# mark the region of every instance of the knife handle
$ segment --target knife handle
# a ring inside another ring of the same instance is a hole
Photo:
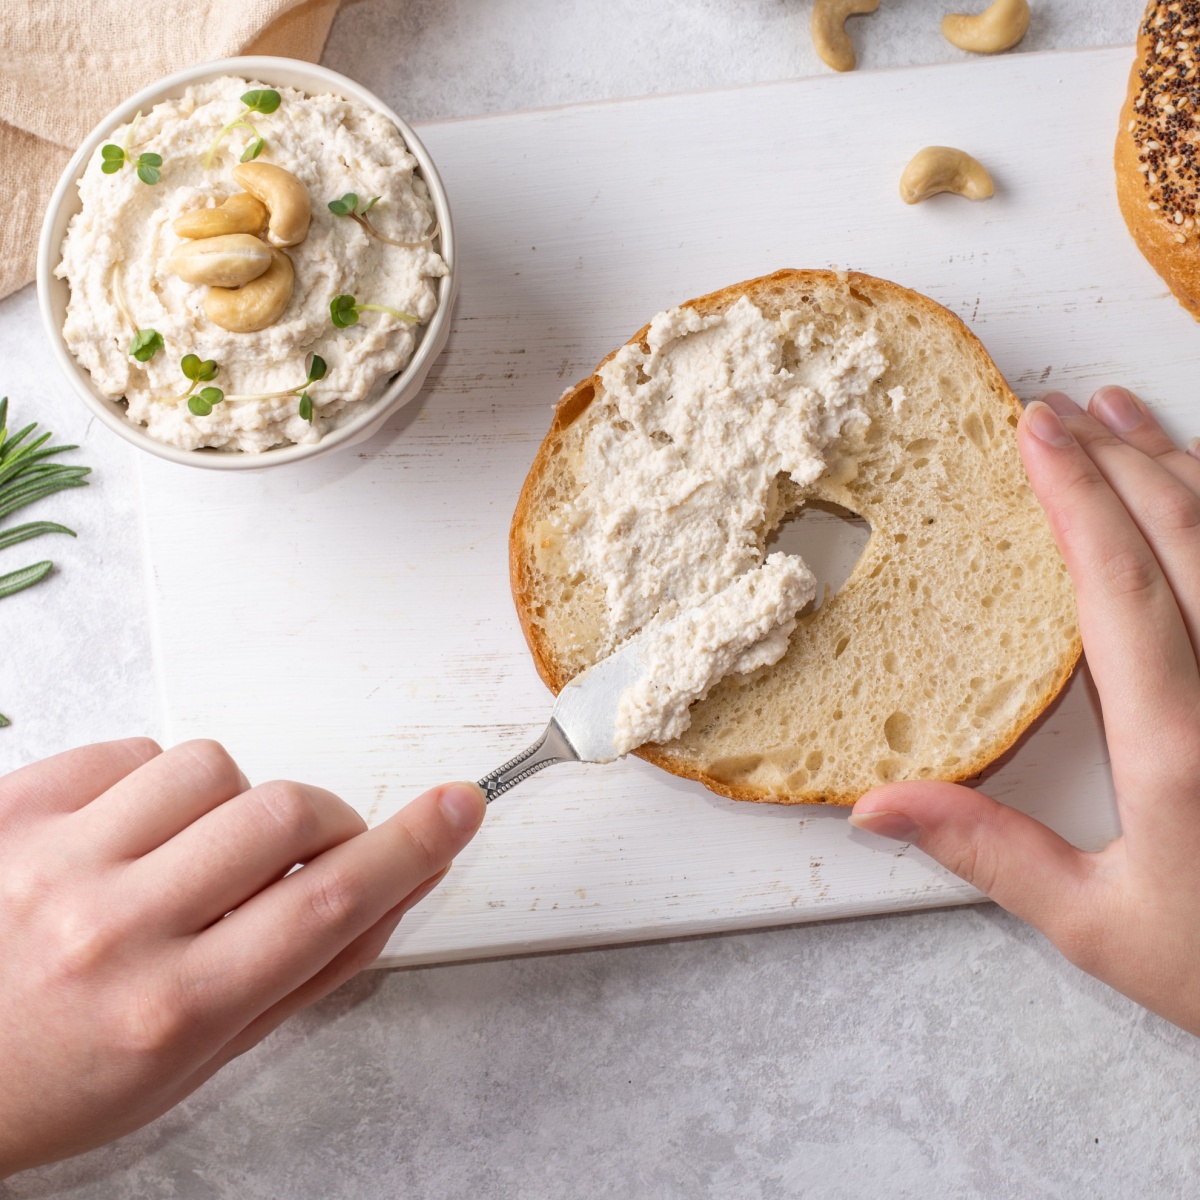
[[[579,761],[578,757],[562,730],[552,718],[546,729],[536,742],[520,754],[478,781],[478,785],[484,793],[487,803],[547,766],[560,762]]]

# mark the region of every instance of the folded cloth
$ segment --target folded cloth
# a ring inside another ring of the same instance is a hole
[[[41,221],[55,183],[78,144],[105,114],[135,92],[164,75],[193,63],[240,54],[278,55],[315,61],[320,56],[339,0],[156,0],[152,5],[139,0],[3,0],[0,9],[0,188],[9,199],[0,229],[0,298],[34,278],[36,242]]]

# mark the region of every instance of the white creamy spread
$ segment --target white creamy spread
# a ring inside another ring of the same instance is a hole
[[[696,648],[674,633],[661,650],[662,688],[627,700],[629,736],[675,737],[687,727],[686,703],[677,700],[701,680],[696,699],[738,662],[772,663],[782,655],[804,598],[792,608],[808,570],[798,558],[772,567],[757,585],[730,589],[730,585],[763,564],[763,527],[772,482],[781,474],[807,486],[825,470],[824,450],[847,430],[869,423],[860,402],[887,366],[874,330],[822,335],[795,310],[772,319],[743,296],[724,312],[706,317],[686,306],[658,314],[651,323],[645,351],[637,343],[623,347],[599,372],[601,384],[595,403],[615,406],[615,418],[599,421],[585,439],[580,477],[588,482],[561,515],[579,570],[603,587],[608,607],[608,653],[640,629],[651,629],[715,599],[716,607],[696,626],[703,643]],[[739,622],[758,634],[750,643],[739,630]],[[754,643],[766,639],[761,658],[755,661]]]
[[[690,725],[689,705],[706,697],[713,685],[728,674],[745,674],[777,662],[785,652],[799,612],[815,595],[816,579],[798,556],[776,553],[769,556],[764,565],[742,575],[722,591],[670,621],[646,632],[645,676],[621,695],[616,713],[614,747],[619,756],[647,742],[666,742],[678,736]]]
[[[331,213],[326,204],[352,191],[364,202],[379,195],[369,218],[383,234],[400,242],[421,239],[435,227],[432,201],[396,126],[363,104],[283,87],[277,110],[249,117],[266,143],[258,161],[283,167],[298,177],[311,195],[312,221],[305,241],[286,250],[296,271],[293,297],[279,321],[256,333],[230,333],[207,319],[202,306],[207,288],[184,282],[166,264],[170,254],[183,240],[171,228],[176,217],[241,191],[231,175],[251,135],[237,128],[223,139],[210,168],[203,164],[204,153],[218,132],[243,109],[241,94],[264,85],[228,76],[192,88],[142,115],[133,129],[132,156],[151,151],[162,156],[161,183],[143,184],[132,166],[105,176],[97,150],[78,183],[82,209],[71,221],[56,274],[69,282],[71,293],[64,329],[66,344],[106,397],[128,401],[128,417],[161,442],[186,448],[209,446],[256,452],[285,442],[312,442],[347,418],[410,360],[420,329],[382,312],[364,312],[358,324],[341,330],[331,324],[329,303],[336,294],[352,294],[360,304],[382,304],[428,321],[437,307],[436,279],[448,271],[433,243],[408,249],[371,238],[353,219]],[[188,352],[219,363],[215,384],[228,395],[251,398],[221,402],[209,416],[195,416],[179,398],[188,388],[179,362]],[[308,390],[315,408],[312,424],[299,417],[297,395],[259,398],[303,384],[311,351],[326,359],[328,374]],[[148,363],[139,363],[127,354],[135,327],[158,330],[166,344]],[[108,140],[122,146],[130,128],[115,129]]]

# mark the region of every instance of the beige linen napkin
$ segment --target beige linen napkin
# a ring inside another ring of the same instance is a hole
[[[0,193],[7,199],[0,223],[0,298],[33,279],[38,230],[53,187],[78,144],[105,114],[135,92],[164,75],[194,63],[241,54],[279,55],[315,61],[320,55],[339,0],[53,0],[5,0],[0,5]]]

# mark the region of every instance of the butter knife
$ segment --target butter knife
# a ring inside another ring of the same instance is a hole
[[[620,649],[579,674],[564,686],[557,699],[549,723],[540,738],[524,751],[479,781],[488,803],[547,766],[563,762],[610,762],[620,756],[615,746],[615,719],[620,696],[644,676],[647,670],[642,651],[644,644],[641,636],[632,639]]]

